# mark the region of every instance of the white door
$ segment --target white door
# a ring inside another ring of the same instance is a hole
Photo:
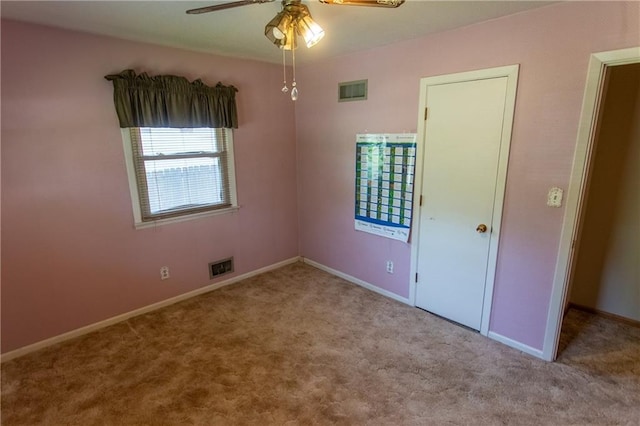
[[[423,154],[422,203],[420,210],[417,271],[416,306],[480,331],[489,266],[491,244],[498,242],[491,238],[494,222],[496,191],[504,127],[508,81],[507,77],[490,78],[427,86],[426,101],[427,113]],[[493,272],[488,275],[493,279]]]

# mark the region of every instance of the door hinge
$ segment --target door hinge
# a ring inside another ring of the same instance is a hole
[[[415,276],[415,281],[417,284],[418,280],[418,273],[416,273]]]
[[[423,198],[421,194],[419,200],[419,206],[422,206],[422,202]]]
[[[425,108],[424,119],[425,120],[427,120],[428,116],[428,108]]]

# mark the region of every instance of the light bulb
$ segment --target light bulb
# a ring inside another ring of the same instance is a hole
[[[281,40],[285,38],[285,34],[279,29],[280,28],[274,27],[272,31],[273,35],[276,39]]]
[[[309,15],[302,17],[298,22],[298,33],[302,35],[308,48],[312,47],[316,44],[323,38],[325,34],[323,29],[314,21],[313,21]]]

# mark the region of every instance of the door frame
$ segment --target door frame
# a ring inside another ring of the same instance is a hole
[[[577,252],[575,246],[579,236],[593,159],[598,120],[604,88],[606,67],[631,64],[640,62],[640,47],[624,49],[595,53],[591,55],[588,70],[571,175],[566,197],[564,215],[548,313],[542,354],[543,360],[552,361],[556,359],[566,302],[573,274]]]
[[[422,78],[420,82],[417,134],[417,152],[423,151],[426,143],[426,122],[425,113],[429,86],[507,77],[504,117],[500,146],[494,203],[493,217],[491,223],[491,233],[480,330],[481,335],[489,336],[489,324],[493,295],[498,248],[501,226],[509,152],[511,142],[519,66],[519,64]],[[410,282],[409,286],[410,294],[409,301],[411,305],[415,306],[417,286],[416,282],[419,255],[418,250],[420,234],[420,211],[421,207],[419,202],[422,192],[422,186],[424,154],[416,155],[416,163],[414,185],[414,201],[412,214],[413,222],[413,231],[411,249]]]

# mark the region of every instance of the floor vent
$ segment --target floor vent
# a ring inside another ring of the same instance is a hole
[[[233,257],[209,263],[209,271],[210,279],[226,274],[230,273],[234,271],[233,262]]]
[[[356,81],[345,82],[339,83],[339,102],[366,100],[367,98],[367,94],[368,80],[360,80]]]

